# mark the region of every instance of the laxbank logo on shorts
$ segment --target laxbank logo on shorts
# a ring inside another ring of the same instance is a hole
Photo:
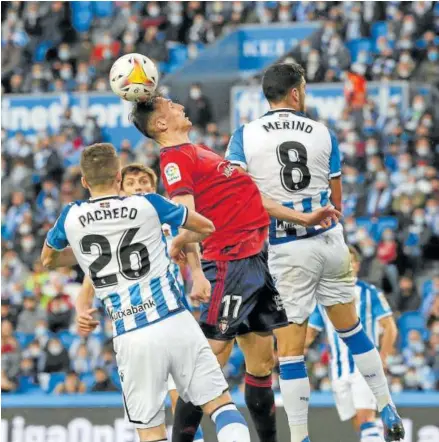
[[[152,298],[148,298],[144,303],[138,306],[132,306],[126,309],[120,311],[116,311],[110,308],[107,308],[107,312],[109,316],[113,321],[120,320],[135,314],[145,312],[151,309],[156,307],[156,303]]]

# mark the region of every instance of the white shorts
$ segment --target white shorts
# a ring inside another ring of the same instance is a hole
[[[373,394],[365,380],[359,372],[352,373],[348,379],[337,379],[332,382],[332,388],[337,410],[341,421],[345,421],[351,419],[357,414],[357,410],[365,409],[376,410],[377,406],[376,400]]]
[[[189,401],[196,405],[203,405],[220,396],[228,387],[219,364],[197,322],[187,310],[154,324],[127,333],[117,337],[113,341],[122,388],[127,418],[138,428],[151,428],[165,423],[165,413],[164,404],[168,389],[168,378],[170,373],[175,381],[178,393],[185,402]]]
[[[307,319],[313,311],[317,302],[325,306],[351,302],[355,295],[355,281],[349,251],[344,239],[342,225],[338,225],[332,229],[314,237],[269,246],[269,268],[281,297],[289,322],[301,324]]]

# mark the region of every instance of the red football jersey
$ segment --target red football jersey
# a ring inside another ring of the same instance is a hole
[[[207,147],[202,145],[184,144],[161,149],[160,156],[161,175],[166,190],[171,198],[179,195],[190,194],[194,196],[196,210],[214,223],[216,231],[203,242],[203,258],[209,260],[231,260],[240,259],[260,253],[266,239],[269,222],[269,217],[263,206],[261,196],[257,187],[249,176],[234,169],[229,162],[222,158]]]

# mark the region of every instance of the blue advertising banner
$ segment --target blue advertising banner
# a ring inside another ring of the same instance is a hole
[[[41,132],[56,133],[60,125],[63,113],[67,108],[71,108],[73,121],[79,126],[83,126],[87,116],[95,116],[99,126],[103,129],[104,141],[111,141],[117,148],[123,139],[129,139],[133,145],[140,140],[141,135],[128,120],[132,104],[119,98],[113,94],[86,94],[66,94],[46,94],[26,96],[22,95],[4,95],[2,101],[2,127],[6,129],[10,135],[20,131],[27,135],[35,135]]]
[[[232,131],[247,122],[260,117],[269,109],[268,105],[259,86],[234,86],[231,91],[231,110],[230,114],[231,118],[231,127]],[[336,83],[332,84],[315,84],[307,85],[306,90],[307,95],[306,99],[307,107],[316,109],[320,119],[336,119],[340,117],[345,104],[343,89],[343,83]],[[386,84],[375,82],[370,82],[367,89],[369,97],[376,101],[381,112],[385,112],[388,107],[390,100],[396,99],[402,108],[407,107],[409,96],[409,87],[407,83],[403,82],[390,82]]]
[[[258,71],[280,58],[301,41],[308,38],[318,30],[322,25],[318,22],[312,23],[298,23],[286,25],[273,25],[265,27],[257,26],[243,26],[239,28],[239,67],[240,71]]]

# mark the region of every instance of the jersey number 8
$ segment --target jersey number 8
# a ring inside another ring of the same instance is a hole
[[[282,167],[280,171],[280,177],[282,185],[288,192],[293,192],[301,190],[309,186],[311,178],[307,163],[308,158],[306,149],[304,145],[298,142],[292,141],[281,143],[277,148],[277,154],[278,160]]]
[[[150,268],[149,254],[145,245],[141,243],[131,243],[139,228],[133,228],[125,231],[120,240],[117,249],[117,258],[120,272],[123,277],[129,280],[135,280],[141,278],[149,272]],[[99,277],[97,275],[111,260],[112,256],[110,243],[106,237],[101,235],[91,234],[83,237],[80,243],[82,253],[87,254],[92,254],[91,249],[93,245],[99,249],[99,255],[89,268],[90,276],[96,288],[101,288],[118,284],[117,274],[111,274]]]

